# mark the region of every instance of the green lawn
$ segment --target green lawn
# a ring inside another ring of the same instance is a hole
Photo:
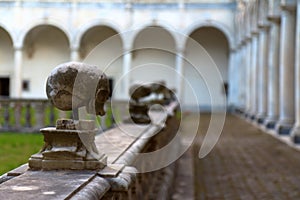
[[[42,148],[43,142],[43,136],[40,134],[18,133],[0,133],[0,175],[1,175],[25,163],[27,163],[30,156],[31,155],[37,152]]]

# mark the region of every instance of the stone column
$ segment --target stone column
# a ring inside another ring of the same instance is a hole
[[[258,113],[256,117],[259,124],[263,123],[265,118],[266,118],[267,112],[267,94],[268,78],[267,74],[268,56],[268,35],[269,27],[265,25],[261,26],[260,25],[259,38],[259,43],[258,52],[259,50],[258,59],[258,93],[257,91],[258,97]]]
[[[12,97],[16,98],[20,98],[22,94],[22,60],[23,52],[22,47],[15,47],[14,50],[14,69],[13,80],[13,84]]]
[[[124,49],[123,58],[123,75],[122,79],[123,87],[122,85],[123,94],[123,98],[129,98],[129,94],[128,94],[130,86],[130,72],[132,61],[132,51],[131,53],[130,48],[126,48]]]
[[[298,37],[296,37],[296,50],[295,69],[295,122],[294,126],[292,130],[292,137],[294,142],[299,144],[300,142],[300,38]],[[299,36],[300,34],[300,1],[298,1],[297,6],[297,15],[296,20],[297,18],[296,27],[296,35]]]
[[[235,91],[236,95],[235,99],[236,103],[235,103],[238,109],[240,110],[242,107],[242,90],[243,84],[242,79],[243,81],[242,74],[242,50],[241,45],[242,47],[241,43],[237,48],[235,54],[235,64],[233,73],[234,73],[236,81],[235,84]]]
[[[294,122],[294,114],[295,116],[294,109],[295,98],[294,89],[294,75],[295,71],[294,67],[295,61],[294,62],[295,54],[294,50],[295,44],[295,11],[292,7],[284,6],[283,8],[282,6],[281,25],[280,48],[280,52],[279,79],[280,80],[279,85],[279,93],[280,103],[279,114],[280,112],[279,120],[276,126],[276,130],[277,130],[279,134],[289,134]]]
[[[235,106],[235,89],[236,81],[235,83],[236,78],[234,72],[235,66],[237,65],[235,61],[235,54],[236,50],[235,49],[231,49],[229,59],[229,73],[228,71],[229,80],[228,103],[229,106]]]
[[[275,17],[271,18],[268,19],[271,23],[269,35],[269,45],[268,49],[269,53],[268,62],[268,112],[267,117],[265,121],[265,124],[266,128],[274,128],[279,116],[279,60],[280,38],[280,17]]]
[[[251,112],[252,103],[251,98],[252,97],[251,90],[252,80],[253,82],[251,75],[251,57],[252,53],[251,50],[251,45],[252,41],[250,37],[246,39],[246,58],[245,62],[246,66],[246,77],[245,75],[247,89],[246,92],[246,117],[250,116]]]
[[[240,72],[240,76],[239,74],[240,80],[240,100],[241,104],[240,106],[243,110],[244,113],[246,109],[246,95],[247,85],[246,72],[246,59],[247,61],[246,54],[246,43],[244,40],[240,49],[240,66],[239,64]]]
[[[251,48],[252,52],[251,63],[251,80],[253,80],[251,84],[251,91],[252,99],[251,97],[252,104],[251,115],[251,119],[254,120],[257,113],[257,53],[258,36],[257,32],[252,32],[252,43]]]
[[[180,101],[181,100],[182,100],[183,81],[182,77],[183,75],[183,48],[179,48],[177,49],[176,60],[176,72],[178,73],[176,77],[176,85],[177,95]]]
[[[70,57],[72,61],[79,61],[80,60],[79,49],[78,47],[71,47],[71,53]]]

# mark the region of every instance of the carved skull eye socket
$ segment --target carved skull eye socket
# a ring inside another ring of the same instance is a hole
[[[109,97],[109,92],[110,91],[101,89],[99,90],[98,91],[96,97],[97,102],[101,102],[104,103]]]

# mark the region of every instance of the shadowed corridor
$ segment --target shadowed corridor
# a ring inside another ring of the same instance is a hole
[[[212,151],[203,159],[198,159],[198,153],[200,148],[201,142],[209,124],[210,115],[201,115],[200,124],[197,139],[192,148],[190,148],[180,160],[178,165],[177,176],[175,187],[175,192],[172,199],[195,199],[204,200],[208,199],[219,200],[226,199],[233,200],[244,199],[248,200],[257,199],[274,199],[283,200],[300,198],[300,152],[292,148],[260,130],[247,122],[233,115],[227,115],[223,131],[217,144]],[[193,122],[193,115],[191,114],[184,117],[182,131],[188,134],[189,123]]]

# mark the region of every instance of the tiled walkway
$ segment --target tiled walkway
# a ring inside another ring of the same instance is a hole
[[[252,200],[258,199],[277,200],[300,199],[300,152],[290,147],[269,135],[263,132],[241,119],[231,115],[227,116],[226,122],[221,137],[219,141],[211,153],[203,159],[198,159],[197,155],[200,147],[202,135],[205,134],[209,120],[209,116],[201,116],[201,122],[198,139],[193,149],[195,154],[187,153],[186,157],[192,157],[193,159],[185,159],[194,161],[194,174],[190,173],[187,180],[194,179],[195,199],[222,200],[222,199],[235,200],[241,199]],[[189,115],[186,123],[193,119]],[[191,199],[190,191],[187,198]],[[184,198],[184,193],[180,196]],[[191,162],[185,164],[191,165]]]

